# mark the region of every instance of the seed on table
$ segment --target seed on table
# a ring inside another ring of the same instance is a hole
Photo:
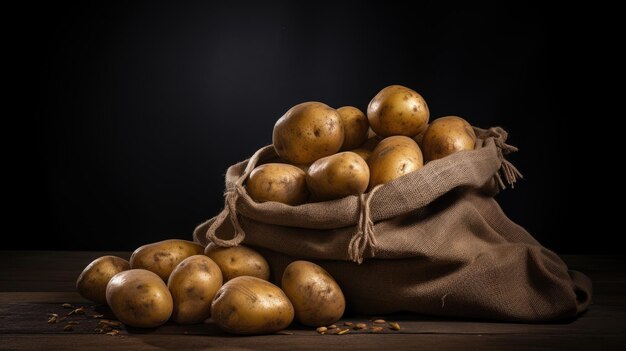
[[[328,328],[323,326],[322,327],[318,327],[316,330],[318,333],[323,334],[328,330]]]
[[[329,329],[335,329],[338,327],[334,324],[327,327]]]
[[[105,334],[113,336],[119,335],[119,330],[112,330],[112,331]]]
[[[99,314],[91,316],[96,319],[102,318],[105,316],[101,314]]]
[[[341,335],[347,334],[350,330],[351,329],[349,329],[345,329],[341,330],[336,334]]]
[[[344,322],[344,324],[342,325],[347,326],[352,326],[353,324],[353,322]]]
[[[63,330],[66,331],[72,331],[74,330],[74,326],[71,324],[69,324],[65,326]]]
[[[382,319],[377,319],[372,322],[375,324],[386,324],[386,321]]]
[[[371,326],[371,331],[374,332],[382,332],[383,330],[383,328],[379,326],[373,326],[372,328]]]
[[[395,330],[396,330],[396,331],[401,329],[399,324],[396,322],[389,322],[389,325],[390,329]]]
[[[70,308],[73,309],[76,307],[68,303],[63,303],[62,306],[63,308],[70,309]]]
[[[367,327],[368,326],[364,323],[357,323],[354,327],[355,331],[356,330],[366,329]]]
[[[49,318],[47,322],[51,324],[54,323],[56,323],[58,320],[58,314],[51,313],[47,315],[49,316]]]

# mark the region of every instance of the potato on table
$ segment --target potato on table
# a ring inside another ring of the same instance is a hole
[[[253,276],[265,280],[269,280],[270,274],[269,264],[262,255],[250,248],[240,245],[233,247],[220,247],[210,242],[205,249],[205,255],[212,259],[219,267],[222,272],[224,283],[238,276]]]
[[[294,307],[296,319],[302,324],[310,326],[327,326],[333,324],[341,318],[345,309],[345,299],[341,289],[332,276],[325,270],[321,267],[311,262],[305,261],[295,261],[288,265],[283,274],[281,286],[286,295],[288,296]]]
[[[131,256],[130,263],[132,269],[146,269],[155,273],[161,277],[164,281],[168,280],[169,276],[175,267],[182,261],[189,256],[201,254],[204,252],[204,247],[191,241],[176,239],[171,239],[144,245],[135,250]]]
[[[77,279],[76,286],[79,294],[85,298],[98,303],[106,304],[106,287],[111,278],[118,273],[130,269],[130,265],[128,261],[116,256],[104,256],[96,259],[89,264],[82,272]]]
[[[291,302],[280,288],[269,282],[258,278],[247,276],[240,276],[229,281],[218,291],[212,304],[212,319],[219,328],[225,331],[236,334],[261,334],[277,332],[290,325],[294,317],[294,310]]]
[[[173,271],[170,276],[167,285],[173,298],[173,307],[172,320],[180,324],[187,324],[200,323],[209,318],[211,314],[211,303],[213,299],[223,282],[222,274],[218,265],[208,257],[204,255],[195,255],[187,258],[180,263]]]
[[[150,271],[142,269],[131,269],[117,274],[109,281],[106,291],[106,299],[109,306],[117,318],[122,322],[127,325],[135,327],[156,327],[161,325],[168,321],[172,313],[173,307],[173,303],[171,294],[161,277]]]

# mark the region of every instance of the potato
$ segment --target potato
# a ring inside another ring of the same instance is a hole
[[[357,148],[350,151],[358,155],[362,158],[367,162],[368,161],[370,156],[371,156],[371,150],[368,150],[364,148]]]
[[[364,113],[355,107],[349,106],[345,106],[337,109],[342,121],[344,129],[344,140],[340,151],[350,150],[358,147],[366,141],[369,128],[369,123],[367,118]]]
[[[106,299],[109,306],[117,318],[126,325],[134,327],[144,327],[148,328],[163,325],[170,317],[173,310],[173,303],[171,294],[161,277],[150,271],[142,269],[133,269],[121,272],[112,277],[107,286],[106,291]]]
[[[283,274],[281,286],[287,296],[288,296],[294,307],[296,319],[302,324],[310,326],[328,326],[338,321],[343,315],[345,308],[345,298],[339,286],[330,274],[321,267],[311,262],[305,261],[295,261],[288,265]]]
[[[342,152],[337,154],[325,157],[316,161],[310,166],[306,177],[306,181],[314,199],[319,201],[340,198],[345,196],[362,194],[367,188],[369,181],[369,169],[367,164],[364,159],[354,152]]]
[[[294,317],[294,309],[290,301],[282,290],[270,282],[255,277],[241,276],[233,279],[223,285],[216,295],[212,305],[212,319],[219,328],[225,331],[236,334],[261,334],[277,332],[290,325]]]
[[[427,129],[428,129],[428,125],[427,125],[425,130],[420,133],[414,137],[413,136],[413,140],[417,143],[421,150],[423,150],[423,138]]]
[[[239,276],[253,276],[265,280],[269,280],[270,272],[269,265],[263,256],[251,249],[242,245],[231,247],[220,247],[212,243],[205,248],[205,255],[212,259],[220,268],[225,282]]]
[[[306,102],[297,105],[288,110],[275,124],[273,132],[273,144],[278,155],[293,164],[309,164],[320,158],[336,153],[342,145],[344,140],[344,130],[340,114],[334,109],[320,102]]]
[[[211,313],[211,303],[213,299],[223,282],[222,274],[218,265],[208,257],[203,255],[196,255],[188,257],[184,260],[174,269],[169,278],[167,285],[173,298],[173,308],[172,319],[179,324],[187,324],[200,323],[210,317]]]
[[[425,130],[427,124],[429,119],[429,110],[427,104],[421,95],[411,89],[398,85],[392,85],[381,90],[370,102],[368,106],[367,114],[370,125],[372,129],[378,136],[385,137],[396,135],[402,135],[412,137]]]
[[[442,158],[453,153],[465,150],[474,150],[475,146],[476,136],[474,131],[471,125],[461,117],[453,116],[447,116],[439,118],[432,122],[426,131],[422,140],[424,155],[427,161],[430,161]]]
[[[125,271],[130,269],[130,265],[128,261],[116,256],[102,256],[91,262],[82,272],[79,276],[76,282],[76,288],[81,296],[89,300],[99,303],[106,304],[106,287],[110,279],[119,272]]]
[[[165,281],[167,281],[171,273],[176,266],[187,257],[194,255],[203,254],[204,247],[196,243],[190,241],[177,239],[170,239],[150,244],[144,245],[135,250],[131,256],[130,263],[132,269],[147,269],[157,274]]]
[[[372,153],[368,162],[370,169],[370,189],[380,184],[384,184],[392,180],[419,169],[423,167],[423,159],[421,151],[418,145],[410,138],[403,136],[394,136],[385,139],[379,143]]]
[[[257,167],[251,172],[246,184],[247,192],[254,201],[259,202],[274,201],[284,203],[290,205],[297,205],[306,201],[309,195],[308,189],[306,185],[306,173],[300,168],[292,165],[279,163],[268,163]]]

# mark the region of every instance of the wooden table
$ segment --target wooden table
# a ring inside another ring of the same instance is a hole
[[[444,320],[415,315],[382,316],[388,320],[400,321],[401,331],[388,330],[380,334],[320,335],[310,328],[296,327],[281,335],[249,336],[232,336],[222,333],[210,324],[188,326],[166,325],[154,330],[122,330],[118,337],[94,332],[100,320],[92,315],[107,312],[83,299],[75,292],[74,284],[76,278],[84,266],[97,257],[107,254],[112,254],[128,258],[129,252],[62,252],[40,251],[0,251],[0,350],[64,350],[71,349],[92,350],[115,349],[119,350],[206,349],[242,350],[255,349],[280,350],[350,350],[369,349],[376,350],[399,349],[428,350],[540,350],[561,349],[626,350],[626,256],[563,256],[571,268],[587,273],[594,283],[594,302],[587,313],[573,321],[550,324],[518,324],[460,320]],[[49,324],[47,313],[55,313],[62,317],[72,310],[61,307],[64,302],[78,306],[87,306],[85,315],[73,315],[61,322]],[[79,321],[71,332],[63,330],[69,320]],[[365,317],[346,319],[354,322],[367,321]]]

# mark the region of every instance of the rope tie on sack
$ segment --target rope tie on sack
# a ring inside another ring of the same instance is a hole
[[[371,216],[370,206],[373,196],[380,187],[380,185],[375,187],[368,194],[362,194],[359,196],[360,212],[357,224],[357,229],[353,235],[349,243],[348,249],[349,259],[360,264],[363,262],[363,256],[366,250],[369,248],[371,257],[375,257],[375,249],[378,243],[374,234],[374,225]]]
[[[510,161],[506,160],[505,155],[518,151],[517,147],[505,143],[508,137],[508,133],[503,129],[499,127],[492,127],[487,130],[487,135],[493,138],[498,151],[498,156],[502,163],[498,172],[496,172],[495,177],[501,189],[506,189],[506,185],[504,179],[510,187],[514,189],[514,185],[518,178],[523,180],[523,175],[519,171]]]
[[[256,160],[258,157],[258,152],[249,161],[244,171],[237,179],[234,185],[226,190],[224,194],[225,200],[224,208],[216,217],[214,221],[207,230],[206,237],[210,241],[221,247],[231,247],[239,245],[245,239],[245,232],[242,227],[238,218],[237,203],[238,199],[245,191],[243,184],[256,165]],[[216,232],[226,220],[228,218],[230,219],[234,232],[233,238],[224,240],[218,237]]]

